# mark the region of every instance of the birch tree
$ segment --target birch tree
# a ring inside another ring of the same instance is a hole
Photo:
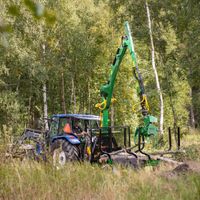
[[[159,128],[160,134],[164,135],[163,134],[163,129],[164,113],[164,108],[162,92],[160,86],[160,84],[158,74],[155,62],[155,49],[154,45],[152,29],[151,19],[148,3],[146,0],[146,7],[148,22],[149,33],[151,45],[151,57],[152,67],[154,72],[156,83],[157,91],[159,96],[160,104],[160,121]]]
[[[45,131],[49,129],[48,124],[47,117],[48,119],[48,111],[47,98],[47,94],[46,81],[44,81],[43,86],[43,102],[44,116],[44,120],[45,124],[44,125]],[[45,55],[45,51],[46,47],[44,43],[42,46],[43,52],[43,58]]]
[[[66,105],[65,100],[65,89],[64,74],[62,70],[61,75],[61,97],[62,109],[65,114],[66,114],[66,106],[65,103]]]

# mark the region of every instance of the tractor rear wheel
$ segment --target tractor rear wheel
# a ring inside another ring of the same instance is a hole
[[[63,166],[68,162],[79,161],[80,159],[80,154],[79,147],[76,145],[74,145],[65,140],[57,140],[52,144],[51,149],[51,150],[53,158],[53,165],[56,166]]]

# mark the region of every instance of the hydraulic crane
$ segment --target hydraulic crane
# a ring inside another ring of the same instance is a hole
[[[138,85],[138,94],[140,98],[141,114],[142,112],[143,118],[143,125],[136,128],[135,137],[139,136],[139,134],[145,137],[158,134],[157,133],[157,128],[153,123],[157,122],[157,118],[149,114],[149,106],[145,92],[144,85],[141,74],[140,74],[138,65],[134,48],[133,40],[131,34],[130,28],[128,22],[125,22],[125,36],[122,36],[122,39],[120,47],[118,48],[113,62],[111,66],[111,72],[108,80],[106,84],[102,85],[100,89],[100,94],[102,98],[102,102],[97,104],[96,103],[96,107],[100,109],[101,125],[101,127],[105,127],[105,128],[109,126],[109,109],[111,104],[114,99],[112,98],[116,77],[118,73],[120,66],[121,63],[127,50],[128,48],[134,65],[133,66],[133,73]]]

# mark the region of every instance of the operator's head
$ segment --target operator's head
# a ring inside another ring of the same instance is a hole
[[[75,126],[80,126],[80,120],[75,118],[74,121],[74,126],[77,127]]]

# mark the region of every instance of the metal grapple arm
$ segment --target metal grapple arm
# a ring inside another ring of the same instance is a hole
[[[100,89],[100,93],[102,98],[102,102],[97,104],[96,103],[96,107],[100,109],[101,123],[101,127],[105,127],[105,128],[109,126],[109,111],[110,105],[112,101],[113,91],[117,74],[119,70],[120,65],[127,50],[128,48],[133,62],[134,63],[133,68],[133,74],[135,78],[138,81],[136,82],[138,89],[138,95],[140,98],[140,102],[141,112],[143,116],[143,125],[137,127],[135,134],[135,137],[139,137],[141,135],[145,136],[143,137],[148,137],[152,135],[157,135],[157,128],[153,123],[157,123],[157,119],[153,116],[149,115],[149,107],[146,95],[145,94],[144,86],[142,78],[140,73],[139,70],[137,61],[132,38],[130,28],[128,22],[125,22],[125,36],[122,37],[122,41],[120,46],[117,50],[114,60],[111,66],[111,72],[108,80],[106,84],[102,85]]]

